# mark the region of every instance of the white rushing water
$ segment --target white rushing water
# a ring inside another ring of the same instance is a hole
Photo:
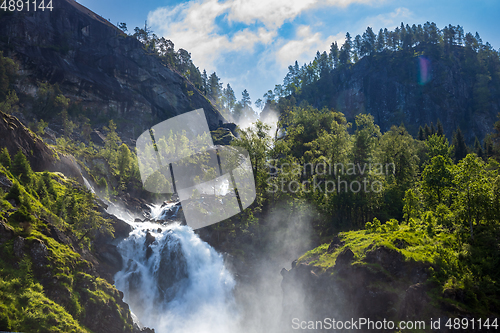
[[[233,276],[225,267],[222,256],[196,235],[190,227],[173,224],[166,226],[151,222],[135,223],[128,220],[134,229],[127,238],[118,244],[118,250],[123,255],[124,268],[114,276],[116,287],[124,293],[124,301],[128,303],[132,311],[142,326],[154,328],[156,333],[185,333],[189,332],[212,333],[235,332],[238,319],[238,314],[232,294],[235,283]],[[159,218],[169,210],[178,209],[174,204],[166,207],[152,206],[152,218]]]

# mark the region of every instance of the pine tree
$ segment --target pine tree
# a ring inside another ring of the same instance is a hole
[[[425,135],[424,130],[421,125],[419,128],[418,136],[418,140],[423,141],[425,140]]]
[[[202,93],[205,95],[207,95],[208,89],[208,77],[205,69],[204,68],[202,75]]]
[[[55,189],[49,172],[46,171],[42,173],[42,179],[44,182],[47,190],[54,200],[57,199],[57,193]]]
[[[444,135],[444,129],[439,119],[438,118],[437,125],[437,135],[441,136]]]
[[[99,180],[98,185],[100,189],[104,195],[104,197],[108,197],[109,195],[108,183],[104,177],[103,177]]]
[[[220,82],[220,78],[217,76],[216,72],[213,72],[210,76],[208,80],[207,91],[207,96],[214,104],[218,103],[221,96],[222,86]]]
[[[107,128],[103,128],[108,131],[106,138],[105,147],[108,149],[112,151],[116,151],[118,148],[118,144],[121,140],[117,133],[116,132],[117,127],[114,121],[110,120]]]
[[[425,139],[427,140],[431,135],[432,135],[431,130],[427,124],[426,124],[424,128]]]
[[[236,98],[233,90],[229,83],[228,83],[226,87],[223,91],[225,102],[225,108],[231,113],[234,108],[236,103]]]
[[[339,58],[339,49],[336,41],[331,44],[330,50],[329,57],[333,67],[337,67]],[[296,63],[296,64],[298,68],[297,60]],[[295,74],[298,75],[298,73]]]
[[[436,134],[436,130],[432,122],[431,121],[431,126],[430,131],[431,129],[431,135]]]
[[[123,143],[122,144],[119,149],[118,154],[118,168],[120,173],[120,177],[122,180],[124,179],[126,174],[129,169],[131,161],[131,153],[127,145]]]
[[[458,127],[454,135],[453,139],[453,143],[452,143],[454,147],[453,156],[456,163],[457,163],[461,160],[466,157],[467,153],[467,147],[462,133],[461,132],[460,128]]]
[[[5,200],[15,200],[17,205],[18,205],[22,202],[21,191],[21,187],[18,181],[14,180],[13,185],[10,189],[9,192],[5,198]]]
[[[474,151],[478,157],[483,158],[484,158],[484,152],[478,139],[476,135],[475,140],[474,147]]]
[[[489,135],[484,138],[483,142],[485,157],[487,159],[493,156],[493,144],[492,140],[491,135]]]
[[[10,155],[6,147],[5,147],[1,149],[0,154],[0,164],[2,164],[6,169],[10,169],[11,165],[11,160]]]
[[[247,108],[246,107],[251,105],[251,100],[248,92],[245,88],[244,91],[242,93],[242,97],[241,101],[243,108]]]
[[[385,47],[385,39],[383,30],[382,27],[379,31],[377,38],[376,47],[376,51],[378,52],[382,51]]]
[[[14,157],[11,168],[11,171],[14,176],[18,177],[22,184],[26,186],[31,184],[33,172],[28,161],[22,151],[23,150],[19,150]]]
[[[345,41],[341,48],[339,55],[339,62],[341,65],[345,65],[350,63],[351,58],[352,46],[352,42],[350,34],[347,31]]]

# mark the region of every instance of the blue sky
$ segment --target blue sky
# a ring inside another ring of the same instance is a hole
[[[200,0],[186,1],[164,0],[139,1],[123,0],[76,0],[113,23],[126,22],[130,32],[137,26],[144,26],[146,19],[156,34],[172,40],[177,48],[183,48],[189,51],[195,64],[201,70],[206,69],[208,74],[215,71],[225,84],[230,83],[239,99],[244,88],[248,89],[253,102],[276,84],[281,83],[287,72],[287,67],[298,60],[301,65],[312,60],[317,51],[326,51],[334,40],[343,43],[345,33],[349,32],[353,37],[364,32],[367,26],[371,26],[375,32],[384,27],[392,30],[402,22],[406,24],[423,24],[427,21],[434,22],[441,28],[449,24],[463,26],[465,32],[479,32],[483,42],[489,42],[496,49],[500,49],[500,21],[498,17],[500,10],[500,1],[492,0],[459,1],[421,0],[404,1],[390,0],[275,0],[271,2],[259,0]]]

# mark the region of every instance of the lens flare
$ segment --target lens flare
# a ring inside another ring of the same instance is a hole
[[[424,85],[428,83],[431,79],[431,61],[427,58],[424,56],[420,56],[418,57],[419,61],[419,76],[418,81],[419,85]]]

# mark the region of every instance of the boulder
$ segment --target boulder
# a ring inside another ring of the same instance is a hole
[[[336,267],[339,266],[346,266],[350,264],[354,259],[354,254],[350,248],[346,248],[339,254],[336,260]]]
[[[163,302],[170,302],[175,296],[180,287],[188,276],[187,269],[187,262],[182,252],[182,248],[178,239],[165,239],[164,242],[169,246],[164,246],[161,253],[161,258],[157,273],[158,278],[157,282],[158,290],[158,301]],[[173,238],[169,233],[164,237]]]
[[[341,239],[337,236],[335,236],[332,240],[328,248],[328,253],[331,253],[336,250],[336,249],[345,245],[345,242],[340,240]]]
[[[49,168],[55,161],[55,153],[40,139],[29,130],[15,117],[4,113],[0,111],[0,147],[6,147],[10,155],[14,156],[20,149],[30,162],[31,168],[35,171],[43,171]]]
[[[90,133],[90,138],[93,143],[100,146],[104,146],[106,138],[105,137],[100,131],[94,130],[94,131]]]
[[[426,292],[427,292],[427,288],[421,283],[416,283],[418,284],[411,285],[405,292],[404,300],[402,304],[401,313],[401,318],[406,320],[411,319],[418,319],[422,315],[430,301],[430,299]]]
[[[18,258],[22,258],[24,255],[25,239],[22,237],[18,236],[14,241],[13,247],[14,255]]]
[[[13,228],[5,222],[4,221],[0,221],[0,245],[13,238],[15,234]]]
[[[11,188],[13,184],[12,182],[5,174],[1,173],[0,173],[0,188],[1,188],[5,191],[7,191]]]
[[[48,254],[48,250],[44,242],[38,239],[34,239],[30,247],[30,252],[33,263],[36,269],[37,268],[42,268],[46,266],[48,262],[47,258]]]

